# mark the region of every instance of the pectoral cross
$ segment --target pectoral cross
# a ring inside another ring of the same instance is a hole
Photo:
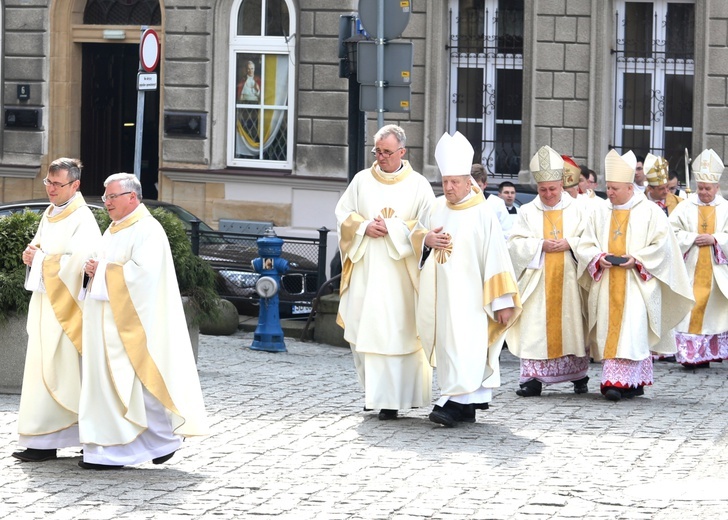
[[[615,240],[616,241],[618,236],[621,236],[622,234],[619,228],[613,232],[614,235],[613,240]]]
[[[701,226],[703,230],[704,234],[707,230],[708,224],[704,221]]]
[[[560,233],[560,231],[558,229],[554,228],[553,229],[549,234],[553,236],[554,240],[558,240],[558,236]]]

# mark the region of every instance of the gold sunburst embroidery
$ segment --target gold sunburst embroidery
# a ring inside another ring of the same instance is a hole
[[[437,263],[442,264],[446,263],[453,250],[452,238],[450,234],[446,234],[449,240],[449,244],[445,248],[441,249],[436,249],[432,252],[434,252],[435,259]]]
[[[395,211],[391,208],[387,207],[385,207],[380,212],[383,218],[390,218],[394,216],[395,215]]]

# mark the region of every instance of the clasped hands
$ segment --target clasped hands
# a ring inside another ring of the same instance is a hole
[[[451,239],[450,235],[447,233],[441,233],[443,227],[441,226],[430,231],[426,234],[425,239],[425,246],[431,249],[445,249],[450,245]]]
[[[598,264],[602,269],[608,269],[614,267],[618,267],[628,269],[634,268],[636,265],[636,259],[630,255],[614,255],[629,259],[627,261],[619,265],[615,265],[605,259],[608,257],[603,256],[599,259]]]
[[[716,244],[716,238],[709,234],[700,234],[695,238],[694,244],[700,247],[707,246],[711,246]]]
[[[32,265],[35,254],[38,249],[37,247],[29,244],[23,252],[22,255],[22,260],[24,264],[30,266]]]
[[[542,250],[547,253],[564,252],[570,250],[570,246],[567,239],[556,239],[558,240],[550,239],[546,239],[543,241]]]
[[[92,278],[95,274],[97,267],[99,263],[98,260],[92,259],[88,259],[84,265],[84,272],[88,277]]]
[[[381,217],[377,216],[368,224],[364,234],[372,238],[379,238],[387,235],[388,232],[385,220]]]

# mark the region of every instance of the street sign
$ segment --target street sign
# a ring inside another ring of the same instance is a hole
[[[383,88],[384,98],[383,109],[387,112],[410,112],[410,96],[411,94],[409,86],[390,86]],[[360,111],[374,111],[378,110],[377,101],[377,87],[368,85],[360,85]]]
[[[375,38],[381,38],[388,40],[399,38],[409,22],[411,7],[411,2],[408,0],[384,0],[383,34],[379,35],[377,30],[378,12],[378,4],[379,0],[359,0],[358,10],[360,19],[363,27],[369,35]]]
[[[141,38],[139,51],[140,55],[140,61],[143,69],[147,72],[153,72],[157,67],[159,60],[159,39],[157,33],[152,29],[146,29],[143,33]]]
[[[413,59],[413,44],[409,42],[387,42],[384,46],[384,71],[383,80],[387,83],[387,87],[410,85]],[[374,41],[359,41],[357,45],[357,78],[359,83],[375,85],[377,79],[377,49]]]
[[[137,90],[142,91],[153,91],[157,90],[158,84],[158,75],[155,73],[146,73],[138,72]]]

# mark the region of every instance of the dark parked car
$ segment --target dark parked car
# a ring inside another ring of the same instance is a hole
[[[200,219],[180,206],[160,201],[144,199],[144,204],[151,209],[160,207],[177,215],[187,231],[191,233],[193,220],[199,221],[199,256],[208,261],[218,275],[217,283],[219,295],[235,304],[241,314],[258,315],[259,297],[255,290],[255,285],[260,275],[253,270],[251,263],[258,255],[257,241],[258,236],[219,232],[214,230]],[[285,241],[282,255],[289,263],[289,271],[282,276],[278,295],[280,300],[280,313],[282,317],[306,316],[310,313],[312,302],[318,287],[317,244],[282,237]],[[39,213],[45,210],[49,204],[46,199],[37,199],[0,204],[0,217],[26,209]],[[87,197],[86,202],[93,208],[104,208],[100,197]]]

